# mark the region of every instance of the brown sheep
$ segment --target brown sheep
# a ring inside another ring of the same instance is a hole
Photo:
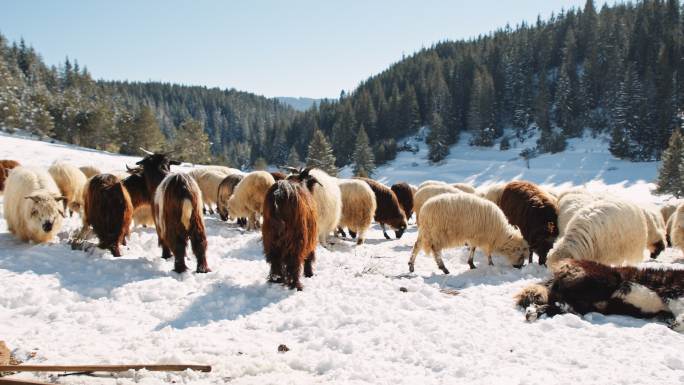
[[[386,223],[395,229],[395,235],[397,239],[400,239],[407,227],[406,217],[394,192],[385,185],[369,178],[363,178],[356,178],[364,181],[369,184],[374,193],[376,198],[377,207],[374,220],[381,225],[384,237],[389,240],[390,238],[386,231],[385,227]]]
[[[154,221],[151,210],[152,199],[146,186],[142,168],[138,167],[132,169],[127,167],[127,170],[130,175],[123,179],[123,183],[127,190],[130,196],[134,211],[133,213],[134,225],[140,225],[145,226],[150,225],[154,225]]]
[[[284,173],[280,172],[271,172],[270,174],[272,175],[275,181],[286,179],[287,176]]]
[[[534,184],[526,181],[514,181],[507,184],[503,191],[499,205],[511,224],[520,228],[521,233],[530,246],[530,250],[538,254],[540,266],[545,264],[547,255],[559,233],[558,226],[558,206],[555,198]],[[532,253],[530,253],[529,262],[532,263]]]
[[[83,215],[84,231],[91,225],[99,240],[98,247],[110,250],[115,257],[122,256],[118,246],[125,243],[125,238],[128,234],[132,218],[133,208],[128,192],[119,178],[111,174],[99,174],[89,180],[84,191],[84,211]]]
[[[0,160],[0,167],[2,167],[9,170],[17,167],[22,165],[17,161],[13,160],[3,159],[4,160]]]
[[[227,221],[229,218],[229,212],[227,207],[227,203],[234,191],[237,184],[241,182],[245,175],[241,173],[235,173],[237,174],[227,175],[219,185],[217,203],[217,210],[222,221]],[[247,223],[247,218],[238,218],[237,220],[238,224],[244,227]]]
[[[264,253],[267,261],[270,265],[269,281],[282,283],[292,289],[303,290],[299,279],[303,264],[305,277],[313,277],[313,269],[312,265],[315,259],[315,250],[318,240],[317,215],[317,208],[316,203],[311,194],[304,184],[293,180],[280,180],[270,187],[264,199],[262,232]]]
[[[19,162],[12,160],[0,160],[0,193],[4,192],[4,187],[5,181],[9,175],[10,170],[16,167],[20,166]]]
[[[412,190],[410,185],[404,182],[400,182],[391,186],[391,190],[395,193],[400,205],[404,212],[406,219],[409,220],[413,214],[414,196],[413,190]]]

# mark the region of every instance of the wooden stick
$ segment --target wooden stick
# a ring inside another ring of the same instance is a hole
[[[87,373],[98,372],[122,372],[130,370],[169,371],[183,371],[188,369],[196,371],[207,372],[211,372],[212,368],[208,365],[159,364],[143,365],[136,365],[0,365],[0,372],[83,372]]]
[[[49,383],[27,380],[16,379],[10,378],[0,377],[0,385],[50,385]]]

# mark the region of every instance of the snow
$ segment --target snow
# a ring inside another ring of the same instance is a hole
[[[408,274],[407,262],[417,231],[411,225],[402,239],[386,241],[377,225],[368,233],[367,244],[359,246],[342,239],[329,249],[318,247],[314,278],[303,280],[304,292],[295,292],[266,282],[268,267],[263,258],[259,232],[248,232],[206,216],[211,274],[171,273],[173,262],[161,260],[154,229],[135,229],[121,259],[101,250],[72,251],[67,243],[68,234],[79,227],[79,218],[68,218],[58,239],[47,245],[22,244],[8,233],[4,219],[0,219],[0,336],[21,360],[33,364],[193,363],[213,365],[212,373],[127,372],[111,376],[70,376],[56,381],[71,384],[272,384],[276,383],[405,384],[455,384],[641,383],[680,384],[684,381],[684,337],[660,322],[594,314],[583,317],[565,315],[526,324],[522,311],[513,306],[512,296],[525,285],[549,277],[547,269],[534,264],[518,270],[506,265],[504,258],[494,257],[495,266],[487,266],[483,254],[476,254],[477,270],[468,270],[466,249],[450,249],[443,256],[451,275],[441,275],[433,260],[421,254],[416,261],[416,274]],[[612,159],[600,139],[572,140],[569,152],[532,159],[529,171],[516,156],[524,145],[505,152],[469,147],[463,137],[443,166],[426,167],[424,143],[419,154],[401,153],[396,161],[377,170],[386,182],[438,179],[482,183],[522,178],[548,184],[586,184],[591,189],[609,190],[639,201],[662,201],[650,193],[658,165],[654,163],[635,164]],[[0,158],[15,158],[28,165],[46,167],[59,158],[80,165],[93,164],[106,171],[120,170],[140,159],[4,135],[0,137]],[[682,251],[667,249],[657,261],[643,262],[650,266],[682,266]],[[50,375],[24,373],[12,377],[50,381]],[[278,345],[285,344],[291,351],[278,353]],[[444,293],[442,289],[456,289],[457,295]],[[187,265],[195,267],[192,255]]]

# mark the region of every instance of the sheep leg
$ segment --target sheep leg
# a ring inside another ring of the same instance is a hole
[[[209,213],[212,215],[214,215],[215,211],[214,213],[213,207],[210,203],[209,205]]]
[[[385,224],[383,223],[381,223],[381,227],[383,232],[384,237],[389,240],[390,239],[391,239],[389,235],[387,234]]]
[[[304,276],[308,278],[312,277],[313,275],[313,271],[312,264],[315,260],[315,252],[311,252],[307,257],[304,262]]]
[[[338,226],[336,232],[336,234],[342,236],[340,237],[346,238],[347,236],[344,230],[341,226]]]
[[[170,248],[166,247],[167,246],[162,246],[162,257],[165,261],[166,260],[170,259],[172,255],[171,254]]]
[[[352,239],[355,239],[357,237],[357,233],[351,230],[349,230],[349,233]]]
[[[197,262],[196,273],[207,273],[212,271],[208,266],[208,264],[206,256],[207,242],[206,238],[200,233],[194,230],[190,236],[191,247],[194,255],[195,255]]]
[[[470,269],[476,269],[476,267],[473,261],[476,248],[474,247],[470,247],[470,251],[468,259],[468,262]]]
[[[185,261],[186,247],[185,240],[180,238],[175,240],[174,249],[173,253],[175,258],[174,263],[174,267],[173,271],[180,274],[188,270]]]
[[[360,245],[364,243],[365,239],[365,231],[363,230],[359,232],[358,236],[357,245]],[[355,238],[357,234],[355,233],[353,233],[353,238]],[[350,234],[352,234],[352,232],[350,229]]]
[[[445,274],[449,274],[448,270],[445,266],[442,258],[441,251],[433,247],[432,250],[434,259],[438,266],[441,271]]]
[[[489,266],[493,266],[494,265],[492,260],[492,256],[490,253],[488,256],[488,264]]]
[[[417,256],[420,250],[419,244],[419,240],[417,240],[414,245],[412,251],[410,259],[408,263],[409,267],[409,272],[413,273],[414,271],[414,264]]]

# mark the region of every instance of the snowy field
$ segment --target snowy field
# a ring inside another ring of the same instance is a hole
[[[25,374],[14,376],[68,384],[294,384],[317,383],[364,384],[684,384],[684,335],[671,331],[665,324],[623,317],[592,314],[583,317],[563,315],[529,324],[513,305],[512,296],[525,285],[550,276],[546,269],[535,264],[517,270],[507,265],[503,258],[494,258],[495,266],[487,266],[483,254],[476,254],[477,270],[468,270],[466,249],[447,250],[444,261],[452,274],[442,275],[431,258],[419,255],[415,274],[408,274],[407,260],[417,233],[412,225],[402,239],[386,241],[375,226],[362,247],[342,239],[329,249],[318,247],[314,278],[303,280],[303,293],[266,283],[268,267],[262,255],[260,235],[206,216],[211,274],[173,274],[173,264],[162,260],[153,229],[135,229],[121,259],[97,249],[90,252],[72,251],[65,240],[79,226],[78,217],[68,219],[57,241],[39,246],[20,243],[9,234],[4,219],[0,219],[0,336],[23,362],[37,364],[192,363],[213,365],[212,373],[175,373],[129,372],[116,375],[55,377]],[[639,201],[659,201],[648,192],[657,170],[657,163],[633,164],[612,159],[600,139],[574,140],[566,153],[532,159],[530,170],[516,156],[522,148],[502,152],[468,147],[463,137],[443,166],[426,168],[424,143],[417,154],[401,153],[395,162],[378,170],[378,177],[387,182],[437,179],[483,183],[521,178],[547,184],[583,185],[596,190],[608,190]],[[105,170],[122,170],[139,159],[0,135],[0,158],[16,158],[25,164],[46,167],[56,160],[66,160],[78,165],[94,164]],[[668,248],[657,261],[643,263],[649,266],[683,266],[681,252]],[[291,351],[278,354],[278,345],[285,344]],[[192,254],[187,266],[196,266]],[[443,289],[456,290],[456,295],[445,293]]]

